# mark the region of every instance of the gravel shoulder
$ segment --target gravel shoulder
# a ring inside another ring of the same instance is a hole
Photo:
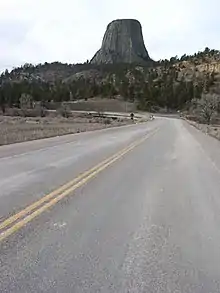
[[[193,126],[200,130],[206,134],[207,134],[219,140],[220,140],[220,125],[211,125],[203,124],[188,120],[189,123]]]

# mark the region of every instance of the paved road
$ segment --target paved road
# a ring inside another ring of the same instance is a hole
[[[4,147],[0,148],[0,216],[5,226],[2,231],[0,245],[0,292],[20,293],[45,292],[107,292],[190,293],[220,293],[220,145],[218,141],[200,132],[182,120],[161,118],[145,124],[75,135]],[[77,177],[81,172],[85,175],[70,184],[69,190],[62,192],[62,200],[57,200],[57,193],[52,198],[57,204],[51,204],[51,199],[25,214],[24,208],[30,205],[67,182]],[[106,159],[102,165],[85,174],[84,172]],[[9,215],[12,222],[8,220]]]

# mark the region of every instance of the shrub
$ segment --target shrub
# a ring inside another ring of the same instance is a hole
[[[104,120],[104,124],[107,125],[111,124],[111,120],[108,118]]]
[[[32,108],[33,106],[33,97],[31,95],[24,93],[22,93],[20,99],[19,98],[20,107],[21,109],[25,109]]]
[[[18,116],[22,116],[21,109],[17,108],[7,108],[6,113],[4,113],[8,116],[12,116],[17,117]]]
[[[68,118],[72,116],[71,110],[70,109],[67,105],[63,104],[62,105],[59,109],[56,110],[58,114],[65,118]]]
[[[200,115],[204,122],[210,124],[210,123],[216,114],[219,106],[219,99],[218,95],[209,93],[210,94],[203,94],[201,98],[202,99],[194,99],[193,98],[192,103]]]

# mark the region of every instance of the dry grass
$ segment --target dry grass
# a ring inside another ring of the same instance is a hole
[[[0,145],[10,144],[13,143],[26,141],[38,139],[49,137],[58,136],[80,132],[102,129],[103,128],[118,126],[129,124],[132,122],[128,119],[112,120],[108,118],[78,117],[65,118],[59,117],[43,117],[45,118],[38,117],[28,118],[20,117],[0,116]]]

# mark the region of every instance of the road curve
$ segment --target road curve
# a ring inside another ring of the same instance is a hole
[[[8,293],[57,292],[100,292],[197,293],[220,292],[220,146],[218,141],[200,132],[180,119],[158,118],[149,123],[73,135],[1,147],[0,152],[0,292]]]

